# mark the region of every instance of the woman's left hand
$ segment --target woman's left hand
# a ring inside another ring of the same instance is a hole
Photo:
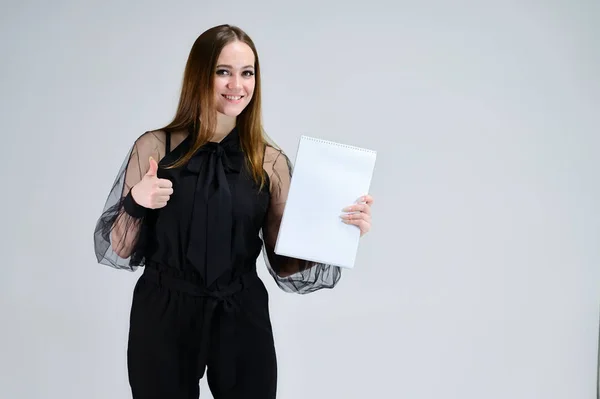
[[[371,206],[375,200],[369,195],[365,195],[359,199],[357,204],[350,205],[342,210],[344,212],[349,212],[341,215],[342,221],[345,223],[358,226],[360,229],[360,235],[361,237],[370,231],[371,225]]]

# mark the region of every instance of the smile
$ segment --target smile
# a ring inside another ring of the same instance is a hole
[[[223,97],[230,101],[231,101],[235,102],[240,100],[245,96],[239,96],[223,95]]]

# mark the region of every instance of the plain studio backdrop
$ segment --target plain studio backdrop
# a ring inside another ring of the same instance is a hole
[[[5,1],[0,18],[2,156],[3,262],[0,283],[0,398],[127,398],[126,345],[132,289],[140,273],[117,271],[95,263],[92,232],[115,176],[131,144],[143,132],[167,124],[175,112],[185,60],[196,37],[207,28],[224,22],[239,25],[254,38],[262,61],[265,129],[293,159],[300,135],[304,134],[378,150],[378,158],[371,192],[376,199],[372,232],[362,239],[355,270],[344,272],[338,288],[305,296],[286,294],[275,287],[261,258],[257,267],[268,288],[279,363],[279,397],[286,399],[324,398],[587,399],[595,397],[600,283],[599,144],[600,3],[591,1],[380,2],[312,1],[298,3],[173,1],[175,2]],[[211,398],[204,380],[200,397]],[[319,207],[318,195],[306,208]]]

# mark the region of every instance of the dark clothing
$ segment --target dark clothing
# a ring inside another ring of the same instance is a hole
[[[335,286],[341,275],[338,267],[279,256],[273,252],[291,178],[291,165],[284,153],[270,146],[265,147],[263,165],[266,181],[262,188],[252,179],[236,128],[219,143],[210,142],[199,149],[187,163],[177,168],[166,167],[191,149],[193,132],[171,149],[171,133],[147,132],[137,140],[119,174],[96,228],[95,243],[99,263],[134,271],[139,265],[146,268],[135,287],[131,314],[127,365],[134,399],[198,398],[199,381],[206,369],[208,383],[215,399],[230,398],[275,398],[277,374],[276,359],[268,307],[268,292],[256,273],[256,263],[262,249],[269,272],[278,285],[286,291],[304,293]],[[155,210],[146,209],[135,203],[129,190],[147,174],[150,155],[160,161],[157,177],[172,181],[173,191],[167,206]],[[124,253],[116,250],[124,247],[129,248]]]
[[[259,191],[257,184],[252,180],[246,167],[244,155],[240,147],[237,129],[235,129],[219,143],[212,142],[202,147],[190,161],[182,167],[170,169],[164,167],[180,158],[190,148],[191,136],[187,136],[180,145],[169,152],[160,160],[157,177],[170,180],[173,185],[173,192],[167,206],[154,213],[148,234],[147,247],[144,252],[146,260],[170,266],[179,270],[197,270],[206,286],[211,286],[219,276],[225,283],[240,274],[253,269],[262,247],[262,242],[259,235],[265,218],[270,198],[268,184]]]
[[[276,358],[268,311],[268,297],[264,285],[255,273],[249,272],[235,281],[224,290],[212,296],[200,287],[170,270],[159,273],[155,268],[147,268],[135,287],[128,347],[128,366],[130,382],[134,399],[198,398],[199,384],[207,366],[207,381],[215,399],[228,398],[275,398],[277,377]]]

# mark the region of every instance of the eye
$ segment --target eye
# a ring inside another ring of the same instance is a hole
[[[217,69],[215,73],[216,73],[217,76],[227,76],[231,74],[229,70],[225,69]],[[249,78],[255,75],[254,71],[250,70],[248,70],[242,72],[242,76]]]

